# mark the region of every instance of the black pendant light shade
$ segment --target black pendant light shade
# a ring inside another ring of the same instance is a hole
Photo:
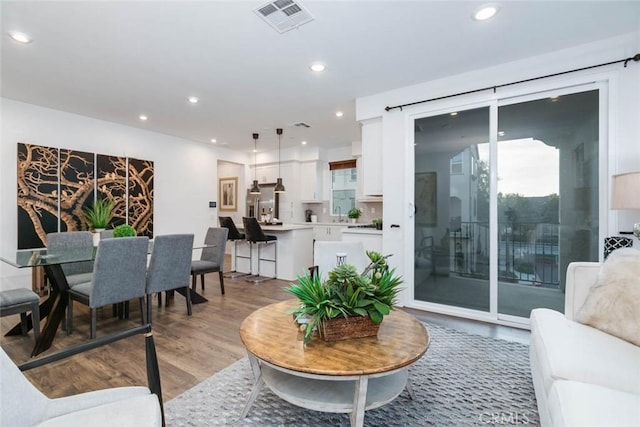
[[[256,194],[256,195],[261,193],[256,176],[257,175],[256,168],[256,158],[257,146],[257,142],[259,135],[260,134],[255,133],[253,134],[254,144],[254,178],[253,183],[250,189],[250,194]]]
[[[278,176],[276,185],[274,188],[274,192],[277,193],[283,193],[285,192],[285,188],[282,182],[282,180],[280,172],[280,155],[281,147],[280,149],[281,141],[281,136],[283,132],[283,128],[278,128],[277,127],[276,132],[278,136]]]

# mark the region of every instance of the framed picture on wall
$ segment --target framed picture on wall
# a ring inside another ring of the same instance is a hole
[[[415,213],[416,223],[427,226],[437,226],[437,176],[436,172],[427,172],[425,173],[416,173],[415,182],[415,203],[416,211]]]
[[[234,212],[238,211],[238,200],[237,185],[238,177],[230,177],[226,178],[219,178],[219,211]]]

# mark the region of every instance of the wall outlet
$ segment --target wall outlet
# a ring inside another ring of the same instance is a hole
[[[374,214],[375,214],[375,207],[371,207],[371,213]]]

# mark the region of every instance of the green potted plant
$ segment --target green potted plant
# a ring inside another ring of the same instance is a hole
[[[137,234],[135,228],[130,225],[125,224],[121,224],[121,225],[116,226],[113,231],[113,236],[114,238],[123,237],[135,237]]]
[[[347,216],[351,219],[354,224],[361,215],[362,215],[362,211],[358,208],[357,207],[353,207],[348,211]]]
[[[386,257],[377,252],[366,251],[371,262],[364,272],[358,273],[353,265],[345,264],[340,265],[330,272],[325,282],[319,274],[312,276],[306,275],[298,277],[297,282],[286,289],[300,300],[300,306],[289,311],[302,326],[304,344],[308,343],[314,330],[318,330],[324,340],[328,341],[376,335],[378,328],[384,317],[393,309],[403,279],[395,274],[395,269],[388,269]]]
[[[378,230],[382,230],[382,225],[383,223],[382,218],[375,218],[373,219],[372,220],[372,224],[373,224],[377,227],[374,227]]]
[[[107,227],[113,216],[113,203],[111,199],[98,197],[93,200],[91,207],[85,207],[83,211],[87,224],[94,230],[103,230]]]

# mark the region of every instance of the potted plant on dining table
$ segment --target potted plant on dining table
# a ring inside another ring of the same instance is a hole
[[[349,264],[339,265],[329,273],[325,282],[319,273],[312,276],[307,274],[298,278],[297,282],[286,289],[300,300],[301,305],[289,311],[301,325],[303,332],[303,340],[305,344],[309,342],[314,331],[317,330],[325,341],[332,341],[376,335],[383,318],[393,310],[403,279],[395,274],[395,269],[389,269],[386,259],[391,255],[383,256],[379,252],[366,251],[371,263],[362,273],[357,272],[355,267]]]

